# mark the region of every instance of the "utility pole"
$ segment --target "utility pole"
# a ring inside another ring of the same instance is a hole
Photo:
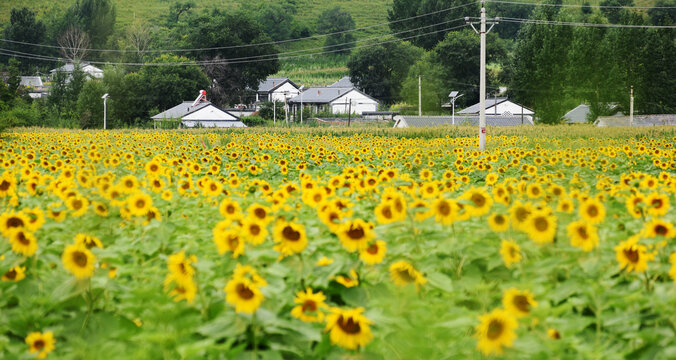
[[[481,151],[485,150],[486,122],[485,101],[486,103],[486,35],[498,21],[498,18],[490,22],[491,26],[487,31],[486,28],[486,10],[484,6],[485,0],[481,0],[480,31],[477,31],[472,22],[469,22],[469,16],[464,19],[471,25],[475,32],[480,33],[480,111],[479,128],[480,126],[479,135],[479,148]]]
[[[273,125],[277,126],[276,125],[276,99],[275,101],[273,97]]]
[[[422,99],[421,88],[421,75],[419,75],[419,83],[418,81],[419,93],[418,116],[422,116],[422,112],[421,107],[422,109],[421,103]]]
[[[631,86],[630,89],[630,112],[629,125],[630,127],[633,126],[634,101],[633,90],[633,86]]]
[[[300,122],[302,125],[303,121],[303,94],[304,86],[301,86],[299,90],[300,90],[300,99],[301,103],[300,116]]]
[[[349,102],[348,113],[348,127],[350,127],[351,119],[351,107],[352,101],[350,98]]]

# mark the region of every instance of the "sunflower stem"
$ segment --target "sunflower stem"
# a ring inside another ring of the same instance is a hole
[[[88,278],[88,287],[85,296],[86,301],[87,299],[88,310],[80,330],[80,333],[85,329],[88,323],[88,321],[93,311],[93,298],[91,288],[91,278]]]
[[[258,358],[257,354],[258,348],[257,338],[256,329],[256,321],[255,323],[256,318],[256,314],[255,311],[252,317],[251,322],[252,334],[253,348],[252,359],[257,360]]]

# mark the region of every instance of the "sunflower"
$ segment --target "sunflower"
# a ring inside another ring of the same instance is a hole
[[[7,171],[5,171],[0,178],[0,198],[5,197],[11,196],[15,194],[17,181],[14,174]]]
[[[343,246],[350,252],[364,249],[368,246],[368,242],[375,238],[375,234],[373,232],[373,224],[359,219],[349,220],[340,226],[337,232],[337,235]]]
[[[193,303],[196,296],[197,291],[197,287],[192,278],[190,280],[175,284],[171,288],[171,282],[165,282],[165,291],[168,291],[168,295],[173,298],[174,302],[178,302],[182,300],[186,300],[189,304]]]
[[[501,309],[494,309],[492,312],[479,316],[480,323],[475,327],[475,336],[478,340],[477,348],[485,355],[490,355],[495,354],[499,355],[503,353],[503,347],[512,347],[513,343],[516,338],[515,330],[518,328],[518,323],[515,317],[511,315],[508,311]]]
[[[626,207],[631,216],[638,219],[642,217],[644,213],[644,208],[646,199],[644,195],[640,193],[631,193],[625,202]]]
[[[12,246],[12,250],[16,253],[28,257],[33,256],[37,250],[38,246],[36,237],[32,234],[22,229],[12,231],[9,237],[9,241]]]
[[[377,240],[376,242],[371,244],[360,252],[360,258],[365,264],[369,265],[373,265],[378,264],[382,262],[386,253],[387,248],[385,242],[381,240]]]
[[[340,346],[349,350],[354,350],[359,347],[363,347],[372,341],[373,337],[369,326],[374,323],[362,314],[365,309],[360,307],[354,309],[344,310],[337,308],[332,308],[331,313],[327,317],[327,324],[324,332],[330,332],[330,339],[332,344]]]
[[[65,268],[74,275],[78,279],[88,278],[93,275],[95,268],[96,258],[94,254],[82,244],[77,245],[67,245],[62,255],[62,262]]]
[[[13,231],[22,229],[27,226],[31,219],[22,211],[16,212],[12,212],[4,213],[0,215],[0,232],[4,237],[9,237]]]
[[[670,254],[669,258],[669,262],[671,265],[670,269],[668,273],[668,274],[675,283],[676,281],[676,252],[674,252]]]
[[[662,237],[667,239],[676,237],[676,231],[672,223],[659,219],[654,219],[649,222],[645,224],[642,234],[648,238],[654,238],[658,236]]]
[[[379,224],[387,224],[395,222],[400,220],[395,214],[392,206],[389,201],[383,201],[378,205],[376,206],[375,211],[376,219]]]
[[[525,232],[529,235],[530,239],[539,244],[550,243],[554,241],[557,226],[556,217],[552,215],[549,215],[549,212],[545,210],[536,210],[529,216],[525,226]]]
[[[519,245],[513,241],[509,240],[502,240],[501,243],[500,253],[507,268],[511,267],[512,264],[520,262],[522,257]]]
[[[445,225],[449,225],[458,220],[459,207],[457,202],[452,199],[437,198],[432,204],[431,210],[437,222]]]
[[[550,339],[554,340],[558,340],[561,339],[561,335],[559,331],[555,329],[551,328],[550,327],[547,331],[547,335]]]
[[[226,219],[235,220],[241,218],[241,208],[237,202],[226,197],[221,203],[219,207],[219,211],[222,216]]]
[[[400,286],[405,286],[409,284],[414,283],[418,289],[427,282],[424,276],[419,272],[409,263],[405,261],[401,260],[394,263],[390,265],[389,270],[390,276],[395,285]]]
[[[579,214],[583,220],[591,224],[596,224],[600,223],[604,220],[606,212],[605,207],[600,201],[594,198],[589,198],[581,203],[579,210]]]
[[[543,195],[544,192],[540,184],[536,183],[531,183],[527,185],[526,190],[527,197],[533,199],[538,198]]]
[[[226,293],[226,302],[234,306],[237,313],[241,313],[254,314],[264,300],[264,297],[258,286],[254,284],[248,279],[244,277],[236,277],[229,281],[224,289]]]
[[[569,213],[573,212],[574,208],[574,206],[573,202],[570,198],[564,197],[559,199],[556,210],[559,212],[565,213]]]
[[[144,216],[152,206],[152,198],[148,195],[144,193],[139,191],[129,196],[127,200],[127,206],[129,210],[132,215],[140,216]]]
[[[349,270],[349,278],[348,276],[338,275],[336,278],[336,282],[337,282],[346,287],[349,288],[357,286],[359,284],[358,275],[354,269]]]
[[[495,184],[499,178],[499,175],[495,173],[489,173],[485,178],[485,184],[490,186],[491,185]]]
[[[27,229],[31,232],[35,232],[39,230],[45,222],[45,219],[43,211],[40,208],[36,207],[31,209],[24,209],[22,210],[29,219],[28,223],[25,224]]]
[[[579,220],[571,223],[567,227],[567,232],[572,246],[580,248],[585,251],[588,252],[599,246],[599,238],[597,230],[594,225],[592,225],[583,220]]]
[[[236,229],[227,229],[214,234],[213,240],[216,245],[218,249],[218,253],[222,255],[228,252],[232,252],[232,258],[237,258],[244,253],[245,248],[245,244],[244,240],[240,235],[240,231]]]
[[[502,214],[498,213],[493,213],[495,214],[490,215],[488,219],[488,223],[490,228],[495,232],[506,232],[509,228],[509,221],[508,217]]]
[[[327,309],[328,307],[324,302],[326,298],[321,291],[314,293],[312,289],[309,287],[304,291],[299,291],[296,295],[294,301],[297,305],[291,311],[291,315],[299,319],[304,322],[323,322],[324,314],[320,309]]]
[[[170,273],[165,281],[165,285],[168,282],[174,281],[180,284],[191,282],[196,271],[192,264],[197,262],[197,257],[193,255],[186,256],[185,251],[180,252],[169,256],[167,260],[167,267]]]
[[[644,245],[638,244],[639,238],[636,236],[632,236],[627,240],[622,242],[615,247],[616,254],[616,258],[619,264],[620,268],[628,272],[632,272],[643,273],[648,267],[647,261],[654,259],[654,253],[647,253],[647,247]]]
[[[250,216],[242,220],[241,225],[242,234],[245,240],[249,242],[253,245],[258,245],[263,243],[268,234],[268,232],[263,221],[255,217]]]
[[[235,268],[233,272],[233,278],[246,278],[251,281],[252,284],[256,286],[263,287],[268,285],[265,279],[261,277],[258,273],[252,266],[246,265],[242,265],[238,263]]]
[[[522,204],[520,201],[515,201],[515,203],[511,206],[509,210],[511,222],[516,229],[521,230],[525,230],[527,222],[533,211],[532,205],[529,203]]]
[[[120,179],[119,186],[119,190],[124,193],[129,194],[130,194],[136,191],[139,186],[139,182],[138,181],[134,175],[126,175]]]
[[[80,233],[79,233],[75,236],[74,241],[76,245],[81,244],[83,244],[87,249],[91,249],[93,247],[103,248],[102,242],[97,237]]]
[[[490,196],[488,192],[483,188],[471,188],[461,195],[460,200],[464,200],[468,203],[465,207],[466,211],[469,216],[474,217],[481,216],[489,212],[491,207],[493,204],[493,200]]]
[[[529,315],[532,307],[537,307],[537,303],[534,299],[533,294],[527,290],[521,291],[515,288],[509,288],[504,294],[502,300],[503,305],[506,311],[518,318]]]
[[[333,203],[329,203],[322,207],[318,211],[319,219],[333,232],[337,231],[340,225],[341,220],[344,216],[343,212]]]
[[[419,199],[412,202],[411,207],[413,213],[416,221],[423,221],[428,218],[435,215],[433,209],[428,208],[429,204],[425,200]]]
[[[32,332],[26,337],[25,341],[28,346],[29,344],[29,350],[30,354],[37,353],[37,359],[43,359],[47,357],[47,355],[53,351],[55,347],[54,345],[56,341],[51,330],[43,333],[41,332]]]
[[[6,272],[6,273],[2,275],[2,281],[10,281],[17,282],[25,278],[25,272],[26,268],[22,266],[15,266],[11,268]]]
[[[647,206],[646,210],[649,215],[656,216],[662,216],[666,215],[670,207],[669,196],[665,193],[661,193],[653,192],[647,196],[646,201]]]
[[[266,225],[272,221],[273,219],[270,208],[261,204],[255,203],[250,205],[247,209],[247,213],[251,216],[256,218]]]
[[[77,217],[84,215],[88,209],[89,203],[88,199],[82,196],[77,195],[70,197],[66,201],[66,206],[73,211],[72,216]]]
[[[273,238],[276,244],[273,249],[281,253],[282,256],[289,256],[301,252],[306,248],[308,241],[304,226],[296,223],[280,220],[275,225]]]

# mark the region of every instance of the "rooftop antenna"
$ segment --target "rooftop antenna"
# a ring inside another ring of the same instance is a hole
[[[200,90],[200,94],[198,96],[192,104],[191,107],[193,107],[197,106],[200,102],[205,101],[205,102],[207,101],[206,94],[206,90]]]

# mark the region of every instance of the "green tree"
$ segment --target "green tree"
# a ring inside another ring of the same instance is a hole
[[[190,15],[195,7],[196,5],[194,1],[178,1],[170,6],[169,12],[167,16],[167,26],[171,27],[177,24],[180,20],[182,15]]]
[[[41,44],[45,41],[46,33],[46,26],[42,21],[36,20],[36,13],[25,7],[21,9],[12,9],[10,13],[10,21],[3,30],[4,39],[12,41],[36,44]],[[43,55],[43,48],[18,43],[8,42],[2,42],[2,48],[7,50],[33,54]],[[36,66],[44,65],[46,62],[36,59],[23,58],[20,64],[20,69],[23,71],[35,70]],[[3,56],[3,61],[6,62],[9,57]]]
[[[354,46],[355,37],[351,32],[345,32],[355,28],[355,23],[349,12],[341,11],[340,7],[334,7],[323,12],[319,17],[317,21],[317,32],[321,34],[331,34],[326,37],[324,45],[325,51],[330,51],[337,54],[349,54]]]
[[[401,88],[410,68],[423,54],[423,50],[405,42],[393,42],[371,47],[363,48],[352,54],[347,64],[351,81],[360,89],[371,96],[390,104],[399,100]]]
[[[85,83],[78,97],[76,105],[80,128],[84,129],[89,128],[102,128],[103,120],[103,100],[101,97],[106,93],[104,85],[100,80],[93,80]]]
[[[478,16],[479,10],[477,6],[467,6],[454,8],[469,3],[464,0],[393,0],[391,9],[388,10],[388,20],[391,22],[389,26],[392,32],[397,34],[397,36],[403,39],[411,38],[410,41],[415,45],[430,50],[434,48],[436,44],[443,40],[446,32],[443,30],[456,26],[464,24],[464,16]],[[429,14],[431,15],[421,16],[424,14]],[[434,26],[429,25],[439,24]]]
[[[249,13],[243,12],[228,14],[217,11],[208,14],[204,14],[194,21],[194,26],[190,28],[187,41],[189,46],[196,48],[213,47],[218,49],[195,52],[190,55],[194,58],[211,62],[203,67],[204,71],[213,81],[211,100],[220,105],[241,103],[251,96],[251,89],[256,89],[260,81],[279,70],[278,51],[276,46],[269,44],[271,40],[265,33],[260,25]],[[263,45],[249,46],[247,45],[269,43]]]
[[[434,56],[431,52],[426,52],[409,70],[409,74],[403,82],[401,94],[406,103],[418,106],[418,76],[422,76],[422,110],[425,112],[435,112],[440,110],[442,105],[447,99],[448,92],[446,92],[446,86],[443,81],[443,77],[444,69],[435,61]]]
[[[285,40],[290,38],[295,27],[293,14],[296,8],[287,5],[287,6],[277,3],[266,2],[258,11],[258,22],[269,36],[276,41]]]
[[[57,39],[70,28],[75,27],[82,29],[89,37],[93,48],[102,48],[106,47],[108,38],[113,34],[116,17],[116,10],[114,5],[111,0],[77,0],[63,15],[60,19],[54,20],[53,25],[54,29],[53,31],[54,35]]]
[[[603,0],[600,5],[607,7],[601,8],[601,13],[612,23],[619,23],[627,14],[630,10],[620,7],[630,7],[634,5],[634,0]]]

